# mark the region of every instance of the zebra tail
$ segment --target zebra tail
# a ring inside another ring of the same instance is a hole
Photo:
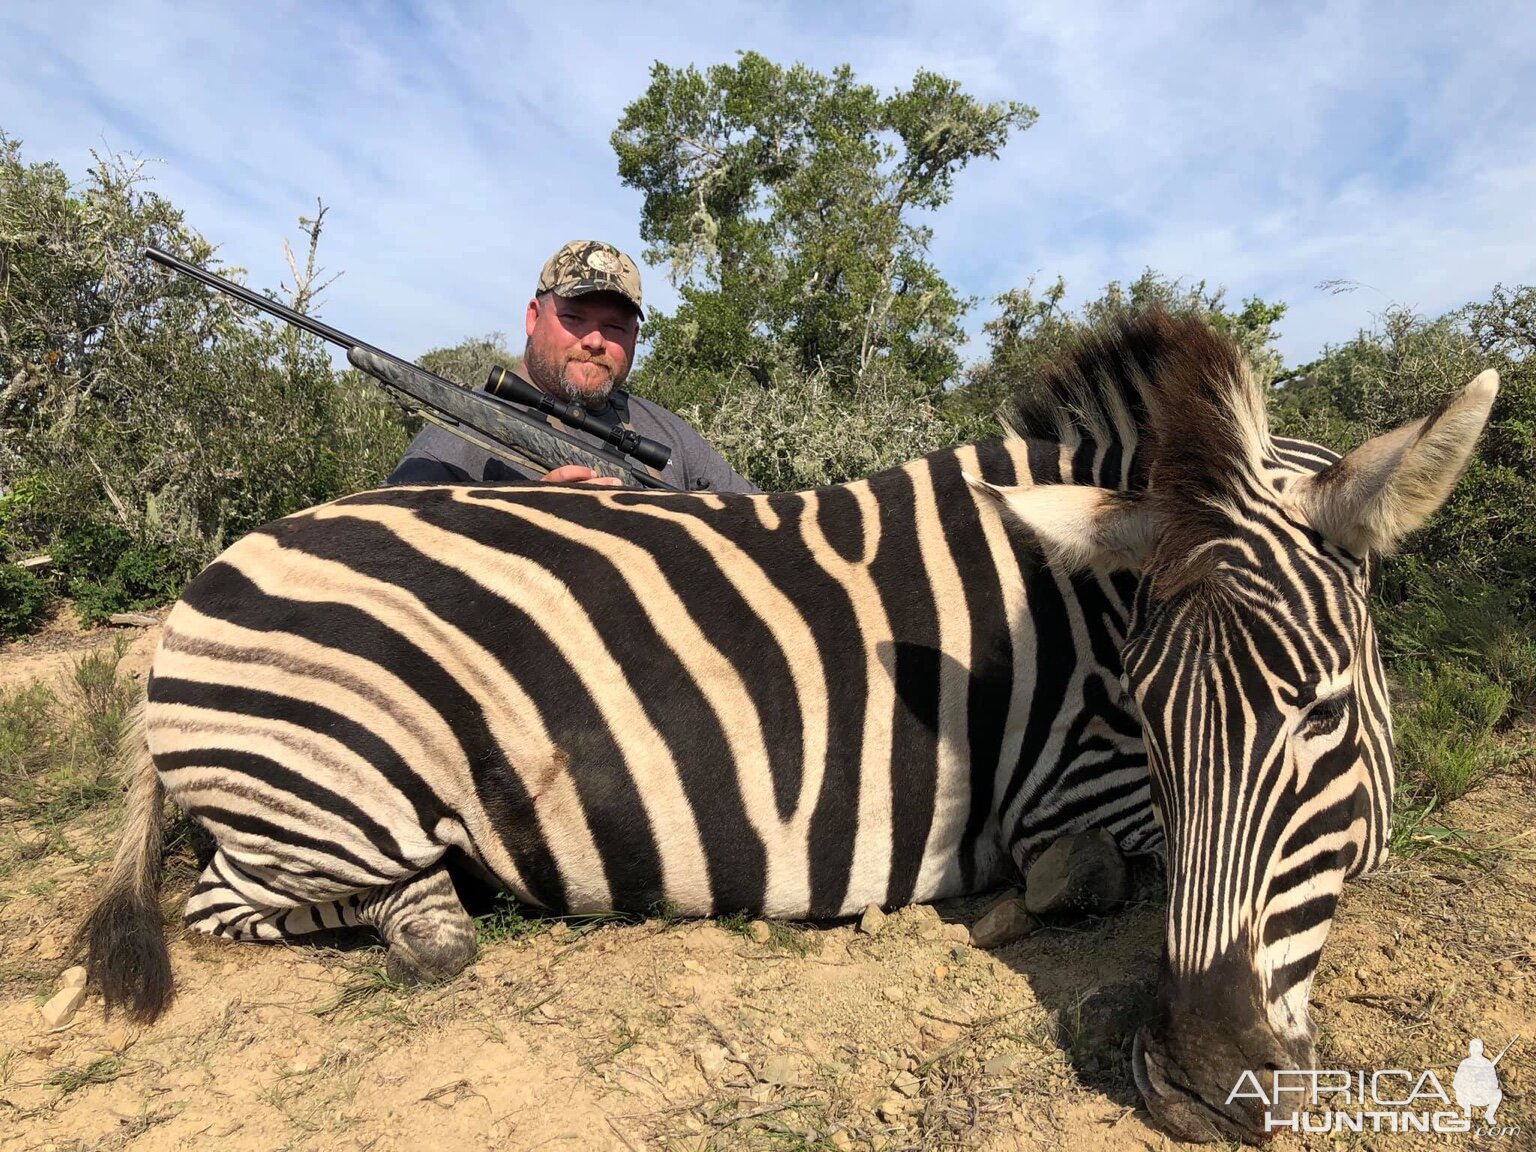
[[[121,840],[105,888],[76,935],[75,949],[85,949],[88,982],[100,988],[108,1015],[115,1005],[123,1005],[130,1020],[148,1025],[166,1010],[173,996],[173,977],[159,901],[161,874],[163,788],[147,747],[143,703],[139,705],[121,743],[122,760],[131,772],[126,799],[126,818]]]

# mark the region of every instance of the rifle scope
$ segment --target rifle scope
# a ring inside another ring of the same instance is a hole
[[[670,446],[642,436],[630,429],[605,423],[578,403],[564,403],[546,394],[533,385],[500,366],[490,368],[485,390],[501,399],[513,401],[547,414],[599,438],[658,471],[665,467],[671,453]]]

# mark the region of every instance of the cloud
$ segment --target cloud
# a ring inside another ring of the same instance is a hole
[[[1536,9],[1515,5],[1234,4],[1212,0],[1035,6],[772,6],[735,0],[642,6],[595,3],[578,8],[176,5],[140,0],[116,5],[9,5],[0,20],[0,127],[23,140],[29,160],[55,159],[78,178],[94,146],[160,157],[155,185],[260,286],[283,278],[281,240],[320,195],[331,208],[321,258],[346,274],[328,293],[324,318],[366,340],[410,354],[495,329],[514,332],[533,278],[548,253],[573,236],[603,236],[638,254],[639,194],[620,186],[608,137],[624,106],[643,91],[652,61],[709,66],[745,47],[825,69],[847,60],[861,78],[891,89],[925,67],[956,77],[983,99],[1019,99],[1040,108],[1040,124],[1015,139],[997,162],[975,164],[958,179],[954,201],[934,215],[936,262],[960,291],[986,299],[1035,275],[1065,275],[1078,302],[1148,267],[1291,303],[1282,346],[1293,361],[1349,336],[1390,300],[1435,312],[1485,294],[1494,282],[1536,281],[1532,105],[1536,105]],[[646,289],[659,306],[676,301],[660,269],[650,270]],[[1344,297],[1326,294],[1318,282],[1342,277],[1372,286]]]

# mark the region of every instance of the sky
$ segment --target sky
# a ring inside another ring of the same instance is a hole
[[[0,130],[22,143],[24,161],[53,161],[83,180],[94,150],[140,156],[153,185],[257,287],[274,288],[288,276],[282,249],[319,198],[328,206],[320,263],[339,278],[322,298],[321,318],[362,340],[407,356],[500,330],[521,346],[521,314],[544,260],[569,238],[606,238],[641,260],[640,193],[621,184],[609,138],[625,106],[644,92],[652,62],[706,68],[748,50],[827,71],[846,61],[861,80],[893,92],[925,68],[954,78],[980,100],[1020,100],[1038,109],[1039,123],[957,178],[952,202],[930,215],[935,263],[958,292],[980,300],[967,319],[970,359],[985,352],[979,333],[999,292],[1064,276],[1073,305],[1147,269],[1289,304],[1279,348],[1293,365],[1351,337],[1394,304],[1434,316],[1505,285],[1536,283],[1536,4],[1263,2],[1197,0],[868,4],[704,2],[521,4],[237,4],[9,0],[0,10]],[[643,266],[648,303],[668,311],[677,298],[662,269]]]

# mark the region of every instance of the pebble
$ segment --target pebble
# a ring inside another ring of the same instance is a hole
[[[685,970],[700,975],[706,974],[707,970],[701,963],[691,958],[683,959],[682,966]]]
[[[858,925],[859,931],[872,936],[878,935],[884,926],[887,919],[886,915],[876,904],[869,904],[864,911]]]
[[[993,905],[970,929],[970,944],[979,948],[993,948],[1016,940],[1033,932],[1037,925],[1017,896],[1010,893]]]
[[[769,1057],[763,1064],[759,1079],[762,1083],[778,1086],[794,1086],[800,1083],[800,1068],[798,1059],[792,1055],[780,1054]]]
[[[892,1089],[907,1097],[915,1097],[920,1093],[921,1081],[911,1071],[904,1071],[895,1077],[892,1083]]]
[[[49,1000],[41,1009],[41,1015],[46,1026],[51,1029],[61,1027],[70,1022],[87,994],[83,986],[73,985],[64,987]]]
[[[906,997],[906,993],[905,989],[897,985],[886,986],[882,991],[884,998],[893,1003],[900,1003],[904,1001]]]
[[[721,1045],[712,1043],[700,1046],[695,1052],[695,1060],[705,1077],[712,1080],[723,1072],[729,1059],[729,1051]]]
[[[940,938],[951,943],[962,944],[969,944],[971,937],[970,927],[962,923],[946,923],[940,930]]]
[[[49,961],[61,958],[64,953],[64,946],[52,935],[42,937],[37,944],[37,959],[44,961]]]
[[[765,921],[755,920],[748,925],[748,935],[753,942],[760,945],[768,943],[771,937],[771,928]]]
[[[943,981],[949,974],[950,970],[948,966],[944,964],[935,965],[933,972],[935,980]]]
[[[61,976],[61,984],[62,988],[79,987],[85,987],[87,980],[87,969],[82,966],[74,966],[65,970]]]
[[[572,934],[572,930],[570,925],[564,921],[560,921],[551,926],[548,932],[549,937],[554,941],[559,942],[568,939]]]
[[[992,1057],[983,1064],[983,1073],[988,1076],[1003,1076],[1027,1063],[1021,1053],[1008,1053]]]
[[[103,1039],[103,1043],[111,1050],[118,1053],[122,1053],[136,1042],[137,1036],[125,1027],[119,1026],[107,1032]]]
[[[1025,887],[1025,906],[1028,912],[1039,917],[1105,912],[1123,902],[1130,894],[1129,870],[1116,842],[1107,830],[1100,828],[1059,838],[1036,859],[1028,870]]]
[[[903,1096],[898,1093],[892,1092],[883,1099],[878,1107],[879,1117],[889,1123],[897,1123],[921,1106],[917,1101]]]

